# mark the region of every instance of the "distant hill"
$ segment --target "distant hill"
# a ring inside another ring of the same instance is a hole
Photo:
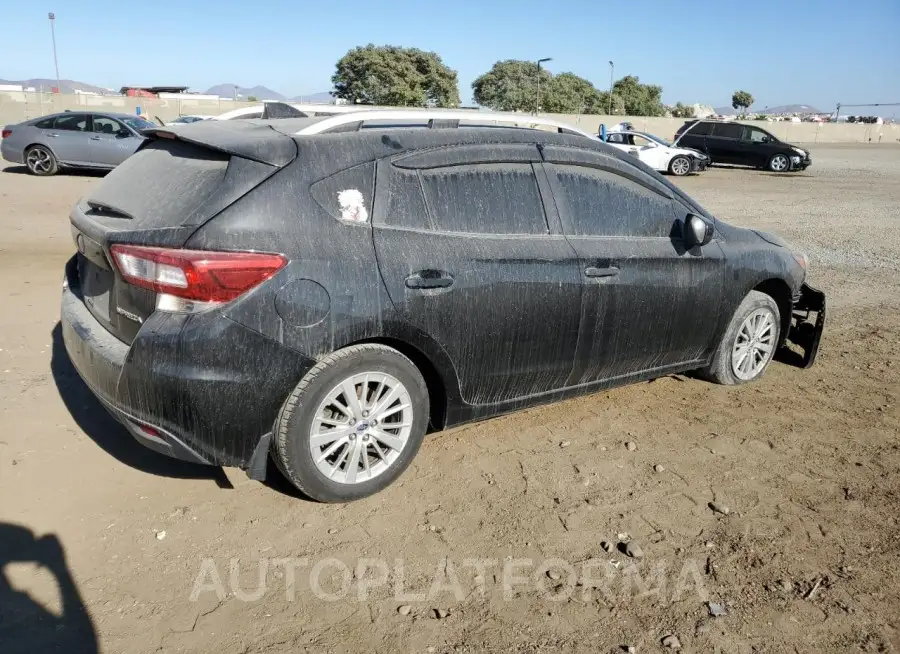
[[[65,79],[61,79],[59,83],[61,87],[60,92],[69,94],[73,93],[77,90],[101,94],[118,93],[116,91],[72,80]],[[32,87],[37,90],[41,90],[42,87],[45,92],[50,92],[51,88],[56,86],[58,82],[54,79],[38,78],[22,80],[4,80],[0,79],[0,84],[8,84],[21,85],[25,88]]]
[[[216,95],[227,98],[233,98],[239,95],[244,99],[252,96],[260,100],[272,100],[285,101],[286,97],[279,93],[263,86],[242,87],[229,83],[223,83],[209,88],[206,93],[212,95]]]
[[[810,105],[794,104],[762,108],[764,107],[754,106],[749,109],[749,113],[764,113],[768,115],[793,114],[822,113],[820,110]],[[737,115],[738,112],[730,106],[725,107],[720,107],[713,109],[718,115]]]

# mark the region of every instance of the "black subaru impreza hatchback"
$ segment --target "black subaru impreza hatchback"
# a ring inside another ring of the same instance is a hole
[[[429,120],[425,129],[332,118],[334,130],[316,129],[318,120],[208,122],[151,132],[145,145],[79,202],[70,215],[77,253],[66,266],[61,319],[66,349],[91,390],[140,442],[165,454],[197,463],[242,467],[252,478],[263,478],[269,456],[296,487],[320,501],[345,501],[367,496],[391,484],[412,461],[426,432],[612,386],[688,370],[725,385],[757,380],[778,351],[802,366],[812,365],[824,324],[825,296],[805,284],[806,258],[775,236],[725,224],[638,160],[583,135],[523,128],[460,127],[458,121]]]

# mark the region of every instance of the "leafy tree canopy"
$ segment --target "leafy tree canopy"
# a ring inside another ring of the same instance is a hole
[[[372,104],[394,106],[416,106],[457,107],[460,103],[456,72],[445,65],[437,53],[394,46],[377,46],[370,44],[352,49],[338,61],[335,73],[332,78],[335,96],[356,104]]]
[[[662,116],[666,112],[661,100],[662,86],[642,84],[637,76],[625,76],[614,83],[612,91],[614,95],[622,97],[624,104],[625,114],[632,116]]]
[[[732,97],[732,106],[735,110],[740,109],[746,110],[748,108],[753,104],[754,100],[753,96],[749,93],[742,90],[737,90]]]

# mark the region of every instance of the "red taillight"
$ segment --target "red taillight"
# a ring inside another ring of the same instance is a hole
[[[0,136],[1,134],[3,139],[7,138],[12,134],[12,130],[10,129],[2,129],[2,132],[0,132]]]
[[[112,245],[111,250],[116,264],[125,281],[136,286],[194,301],[220,303],[232,300],[271,277],[287,263],[286,258],[279,254],[261,253],[188,250],[126,245]]]

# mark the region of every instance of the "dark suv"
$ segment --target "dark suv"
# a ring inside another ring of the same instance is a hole
[[[713,164],[734,164],[754,167],[779,172],[804,170],[811,165],[811,159],[808,151],[780,141],[773,135],[759,127],[731,122],[700,120],[689,120],[675,134],[675,145],[697,149],[707,154]]]
[[[200,463],[243,467],[254,478],[263,478],[270,453],[289,481],[316,500],[345,502],[387,487],[410,464],[426,432],[617,385],[691,369],[721,384],[739,384],[758,378],[788,337],[803,351],[799,365],[812,364],[824,322],[824,295],[805,284],[806,258],[772,235],[726,225],[637,159],[587,137],[528,129],[454,128],[459,122],[433,120],[428,130],[399,127],[298,135],[293,121],[207,121],[151,133],[149,142],[91,191],[70,213],[77,253],[66,265],[61,321],[65,346],[77,370],[100,400],[143,444],[172,456]]]

